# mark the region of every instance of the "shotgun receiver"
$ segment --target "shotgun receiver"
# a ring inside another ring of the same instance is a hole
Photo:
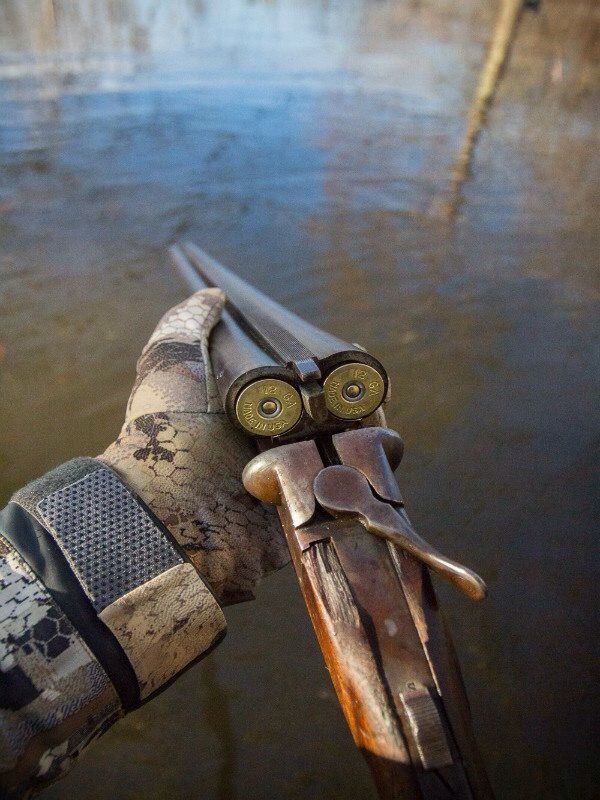
[[[494,800],[472,731],[469,708],[453,647],[438,608],[428,569],[436,571],[473,600],[485,597],[485,584],[475,573],[442,554],[416,534],[410,523],[393,472],[404,454],[400,436],[386,426],[381,406],[389,394],[389,379],[382,364],[358,345],[349,344],[305,322],[244,282],[192,244],[172,247],[171,258],[191,290],[217,285],[226,293],[226,306],[211,336],[210,351],[218,392],[231,422],[255,440],[259,453],[246,467],[242,476],[245,488],[258,499],[277,506],[300,586],[331,678],[355,742],[367,760],[382,800]]]

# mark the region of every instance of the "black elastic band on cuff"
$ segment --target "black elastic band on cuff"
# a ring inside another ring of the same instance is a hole
[[[133,667],[115,636],[99,618],[94,607],[82,588],[60,548],[45,528],[21,506],[11,501],[0,514],[0,532],[21,556],[44,585],[51,597],[69,619],[107,674],[113,684],[125,711],[135,708],[140,704],[140,689]]]

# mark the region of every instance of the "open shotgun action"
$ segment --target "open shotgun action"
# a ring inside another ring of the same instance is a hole
[[[258,499],[277,506],[300,586],[327,666],[355,742],[368,761],[381,799],[481,800],[493,797],[473,736],[467,699],[450,639],[440,614],[427,567],[437,572],[474,601],[485,597],[485,583],[472,571],[443,555],[413,531],[394,476],[404,449],[399,435],[385,426],[382,406],[389,394],[389,379],[381,363],[359,346],[341,340],[305,322],[244,282],[192,244],[172,248],[172,260],[192,290],[215,285],[224,291],[228,303],[211,336],[210,350],[218,392],[230,420],[256,441],[259,454],[244,468],[244,487]]]

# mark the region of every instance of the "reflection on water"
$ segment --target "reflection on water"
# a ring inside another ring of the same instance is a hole
[[[415,520],[431,540],[484,575],[492,588],[489,602],[473,608],[441,587],[463,660],[479,736],[500,798],[592,798],[594,786],[590,752],[593,682],[592,653],[593,517],[597,374],[591,345],[597,311],[597,67],[594,61],[598,21],[594,0],[543,0],[539,13],[524,12],[454,220],[436,213],[452,188],[453,172],[499,5],[480,0],[311,2],[111,0],[6,0],[0,6],[0,220],[3,279],[0,297],[1,497],[62,459],[102,450],[119,429],[137,355],[160,313],[182,295],[163,257],[169,242],[188,236],[302,314],[377,353],[395,377],[389,420],[406,438],[407,455],[399,476]],[[66,781],[46,793],[47,798],[355,798],[373,797],[368,776],[347,735],[289,569],[264,585],[257,602],[229,611],[230,635],[218,651],[153,702],[113,729]]]

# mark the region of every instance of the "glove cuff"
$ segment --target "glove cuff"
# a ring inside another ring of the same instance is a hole
[[[107,672],[126,710],[135,707],[167,683],[220,640],[226,629],[224,614],[209,589],[166,527],[105,463],[92,458],[78,458],[63,465],[16,493],[5,512],[10,519],[7,538],[44,584]]]

